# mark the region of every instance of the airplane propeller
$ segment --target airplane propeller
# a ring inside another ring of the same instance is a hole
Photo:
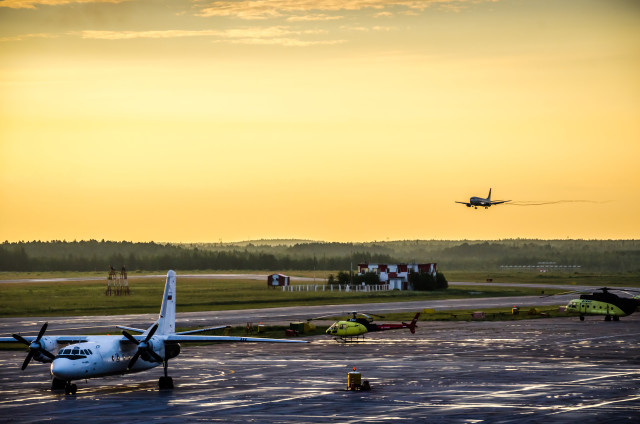
[[[29,352],[21,368],[23,370],[25,370],[31,360],[37,353],[41,353],[51,359],[55,359],[55,355],[44,349],[40,343],[41,338],[42,338],[49,324],[45,322],[41,328],[40,332],[36,338],[33,342],[29,342],[21,336],[17,334],[12,334],[13,338],[22,343],[29,346]]]
[[[149,343],[150,339],[152,338],[158,327],[157,322],[151,329],[144,340],[140,342],[127,332],[123,330],[122,332],[125,337],[132,342],[138,345],[138,349],[134,355],[129,362],[127,368],[129,370],[131,369],[140,356],[146,354],[153,358],[157,362],[163,362],[163,359],[158,354],[154,352],[152,347]]]

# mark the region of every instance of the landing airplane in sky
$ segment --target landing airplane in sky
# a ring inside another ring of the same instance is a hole
[[[196,335],[192,334],[225,327],[213,327],[176,333],[175,328],[176,286],[176,273],[172,270],[168,272],[159,318],[147,330],[118,326],[122,330],[122,336],[44,336],[48,323],[44,324],[36,337],[24,337],[14,333],[11,337],[0,337],[0,342],[20,342],[29,346],[29,351],[22,367],[23,371],[33,359],[40,362],[51,363],[52,390],[64,388],[66,394],[75,394],[78,387],[70,382],[76,380],[115,375],[120,375],[148,370],[162,364],[164,368],[164,376],[159,378],[159,389],[173,389],[173,379],[167,375],[168,360],[177,357],[181,351],[180,343],[252,342],[307,343],[303,341],[260,338]],[[127,330],[142,333],[138,335],[131,335]]]
[[[476,210],[479,206],[483,207],[488,208],[493,205],[501,204],[512,201],[508,200],[492,201],[491,198],[491,187],[487,198],[475,197],[475,196],[470,198],[469,202],[465,202],[455,201],[457,203],[463,204],[469,207],[473,206]]]

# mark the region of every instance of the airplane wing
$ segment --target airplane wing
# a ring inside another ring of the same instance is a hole
[[[465,202],[455,201],[455,203],[463,204],[467,206],[471,206],[471,204],[467,202]]]
[[[491,201],[492,206],[493,205],[500,204],[512,201],[510,200],[504,200],[500,201]]]
[[[141,333],[145,332],[147,330],[141,329],[140,329],[129,327],[124,326],[116,325],[116,328],[125,330],[138,332]]]
[[[231,328],[228,326],[219,326],[215,327],[212,327],[199,329],[175,333],[177,335],[184,335],[198,333],[209,331],[211,331],[220,329]]]
[[[79,343],[88,341],[87,336],[80,335],[68,336],[44,336],[49,340],[53,339],[56,343],[61,344],[75,343]],[[13,337],[0,337],[0,343],[21,343]],[[37,336],[25,336],[24,339],[30,343],[36,340]]]
[[[245,337],[225,336],[197,336],[177,334],[171,334],[166,336],[165,341],[172,342],[188,343],[189,342],[209,343],[228,342],[261,342],[284,343],[308,343],[307,341],[297,340],[278,339],[260,338]]]

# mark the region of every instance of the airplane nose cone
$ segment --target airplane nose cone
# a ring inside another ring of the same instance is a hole
[[[51,373],[57,378],[63,380],[71,380],[73,373],[73,368],[70,363],[71,361],[64,359],[55,359],[51,365]]]

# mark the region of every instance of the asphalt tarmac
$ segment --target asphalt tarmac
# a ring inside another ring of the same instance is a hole
[[[204,346],[184,346],[181,355],[170,362],[169,372],[176,387],[172,390],[158,391],[157,382],[162,373],[161,367],[138,374],[76,382],[79,390],[74,397],[50,391],[48,365],[33,362],[24,372],[19,369],[26,351],[0,351],[0,421],[7,422],[154,422],[299,423],[459,422],[524,423],[555,422],[567,423],[638,422],[640,415],[640,312],[615,322],[605,322],[599,317],[542,319],[502,322],[421,322],[415,335],[403,329],[369,334],[364,343],[343,345],[323,336],[312,337],[309,344],[295,345],[236,343]],[[346,391],[347,374],[354,366],[371,385],[372,391]]]

